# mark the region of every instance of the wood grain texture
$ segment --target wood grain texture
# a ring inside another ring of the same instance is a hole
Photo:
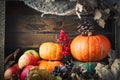
[[[73,32],[77,31],[77,27],[79,22],[79,20],[75,19],[77,20],[68,19],[70,20],[66,19],[60,19],[60,20],[56,18],[57,19],[44,19],[39,17],[41,16],[36,17],[35,15],[28,16],[22,15],[21,16],[15,15],[17,16],[13,15],[15,16],[11,15],[13,16],[8,16],[6,23],[7,23],[6,26],[9,26],[7,30],[5,31],[10,32],[35,32],[33,31],[40,32],[58,32],[62,29],[67,30],[65,31]],[[8,30],[10,31],[7,31]]]
[[[3,76],[4,72],[4,42],[5,28],[5,1],[0,1],[0,73],[1,77],[0,75],[0,80],[4,80]]]
[[[80,20],[76,17],[78,16],[74,17],[76,16],[62,16],[50,15],[46,15],[43,17],[41,17],[41,13],[35,10],[34,10],[26,5],[22,2],[19,2],[19,3],[15,1],[9,1],[7,2],[6,11],[6,24],[7,22],[6,26],[9,26],[8,29],[10,32],[16,31],[17,33],[18,31],[21,32],[29,32],[33,31],[42,32],[59,32],[60,29],[63,29],[70,32],[73,32],[77,30],[78,23],[80,23]]]
[[[6,36],[6,40],[7,38],[6,43],[6,47],[13,47],[28,48],[39,48],[40,44],[44,42],[56,42],[57,40],[56,41],[57,37],[56,34],[9,34],[9,36]]]
[[[61,17],[51,15],[51,17],[45,16],[46,17],[41,17],[41,13],[34,10],[28,7],[28,6],[21,2],[18,5],[18,3],[14,1],[10,2],[12,1],[8,2],[7,1],[6,10],[6,35],[5,40],[6,38],[5,44],[6,48],[20,47],[23,48],[38,48],[39,46],[42,42],[51,41],[56,42],[59,35],[60,30],[63,29],[67,32],[70,33],[71,38],[78,33],[76,33],[77,29],[77,26],[79,22],[79,19],[77,18],[73,18],[71,17],[65,18],[65,16],[61,16]]]
[[[120,25],[117,25],[120,23],[120,20],[119,23],[118,22],[115,28],[115,45],[116,51],[119,53],[116,55],[119,59],[120,57]]]

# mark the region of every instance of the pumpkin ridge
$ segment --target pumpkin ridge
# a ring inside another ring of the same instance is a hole
[[[88,44],[87,42],[88,46],[88,57],[90,54],[90,40],[91,36],[88,36]],[[90,61],[90,57],[89,56],[88,61]]]
[[[75,55],[79,58],[80,57],[83,62],[84,60],[84,58],[88,56],[83,55],[85,50],[83,49],[84,45],[86,45],[84,41],[86,40],[84,38],[83,40],[84,37],[80,35],[79,40],[81,38],[80,42],[81,40],[81,45],[80,43],[81,47],[80,45],[82,53],[81,52],[79,53],[83,54],[78,56],[78,54]],[[87,42],[88,41],[86,41],[86,42]]]
[[[96,37],[98,36],[93,37],[96,39],[96,43],[95,44],[97,43],[97,46],[96,44],[97,48],[98,49],[95,49],[94,57],[95,56],[94,58],[96,58],[93,60],[100,59],[98,55],[98,54],[100,51],[100,44],[99,46],[100,42],[98,38]],[[99,50],[99,51],[98,52],[98,50]],[[97,55],[97,56],[96,57],[96,55]],[[96,47],[95,47],[95,48],[96,48]]]
[[[100,60],[102,56],[101,57],[97,56],[99,55],[101,50],[99,49],[101,49],[100,46],[101,45],[100,41],[97,37],[97,34],[94,38],[97,40],[96,43],[97,44],[95,48],[97,47],[99,48],[95,49],[95,58],[96,56],[95,60],[97,61],[98,58]],[[99,54],[98,55],[98,53],[99,53]]]
[[[57,44],[53,45],[56,47],[55,52],[57,54],[54,54],[55,58],[56,61],[57,56],[60,56],[58,54],[59,48]]]
[[[50,49],[49,48],[51,47],[47,46],[47,52],[44,54],[46,54],[45,57],[49,59],[50,59],[49,53],[47,56],[47,53],[51,52],[49,51]],[[48,43],[47,43],[45,44],[52,45]]]
[[[102,55],[103,53],[102,52],[103,51],[102,48],[104,48],[102,47],[102,43],[101,42],[103,41],[100,38],[98,35],[96,35],[96,38],[98,42],[97,42],[99,45],[100,52],[97,52],[97,54],[96,55],[99,55],[98,59],[100,60],[100,59],[102,59]],[[98,54],[99,53],[99,54]]]
[[[80,37],[84,38],[83,40],[82,38],[82,43],[84,43],[82,46],[84,45],[85,47],[83,50],[82,48],[83,52],[82,50],[82,54],[81,58],[86,61],[87,59],[89,62],[89,36],[82,37],[82,36]],[[87,46],[87,47],[86,48],[86,46]],[[86,52],[85,53],[85,51],[86,51]],[[87,54],[88,54],[88,55],[87,56]]]
[[[49,54],[50,50],[49,52],[50,48],[51,47],[47,46],[47,52],[45,53],[45,57],[50,59],[49,55],[50,53]],[[46,43],[47,45],[51,45],[52,44]],[[46,54],[49,53],[48,55]]]
[[[95,57],[96,54],[93,54],[97,52],[95,51],[96,49],[95,50],[96,47],[92,45],[96,44],[96,40],[95,39],[94,40],[95,36],[88,36],[89,38],[89,42],[88,40],[89,44],[88,42],[89,49],[88,47],[89,51],[88,49],[89,53],[89,56],[88,54],[89,58],[88,61],[94,61]],[[91,56],[90,57],[90,55],[91,55]]]
[[[109,46],[111,46],[110,43],[108,40],[107,37],[103,36],[103,38],[107,42],[105,43],[106,45],[103,46],[105,47],[106,50],[105,50],[105,54],[107,58],[108,52],[110,51],[110,47]],[[109,46],[108,45],[109,45]],[[105,57],[104,57],[105,58]]]
[[[89,44],[90,46],[90,40],[91,36],[88,36],[88,44],[87,42],[88,46],[88,56],[92,54],[90,54],[90,49]],[[88,57],[88,61],[90,61],[90,57]]]
[[[73,51],[72,46],[74,46],[75,44],[73,44],[74,42],[79,36],[76,37],[75,39],[72,40],[71,45],[70,44],[71,54],[74,53],[74,55],[72,55],[73,57],[77,57],[77,53],[76,53],[76,47],[75,50]],[[71,46],[71,45],[73,45]]]
[[[56,56],[56,61],[58,56],[60,57],[60,61],[62,59],[63,55],[61,53],[62,51],[59,53],[60,50],[63,50],[62,45],[58,44],[55,45],[57,46],[56,53],[57,53]]]
[[[55,60],[56,58],[56,57],[53,52],[57,53],[56,52],[56,51],[55,47],[56,48],[55,44],[51,43],[53,44],[49,44],[52,45],[48,47],[52,48],[51,51],[52,49],[52,53],[49,54],[49,59],[51,60],[54,55]],[[49,48],[49,50],[50,50],[50,49]],[[54,50],[53,51],[53,49],[54,49]]]
[[[75,49],[75,53],[74,51],[75,55],[72,57],[76,56],[74,57],[77,57],[76,47]],[[76,37],[76,39],[77,39],[77,38]]]
[[[55,44],[54,46],[56,47],[55,52],[57,54],[54,54],[55,59],[55,61],[58,54],[58,46]]]
[[[99,39],[100,45],[100,50],[101,48],[100,52],[101,50],[100,54],[100,58],[98,59],[102,59],[101,60],[107,56],[107,53],[105,52],[106,46],[105,48],[105,43],[107,46],[106,42],[107,42],[105,37],[103,35],[100,35],[96,37]],[[101,39],[101,37],[102,37],[102,38]]]
[[[89,36],[87,36],[88,39],[87,39],[87,44],[86,45],[87,45],[87,48],[88,50],[87,51],[88,51],[88,55],[87,56],[88,56],[88,59],[87,59],[89,61],[89,58],[91,58],[89,56],[90,55],[90,52],[89,52],[89,40],[90,40],[90,37]],[[88,45],[87,44],[88,44]]]
[[[96,47],[92,46],[93,43],[95,46],[96,42],[95,43],[94,36],[91,36],[89,37],[89,55],[92,55],[92,56],[89,56],[89,61],[93,61],[94,60],[94,56],[95,54],[94,54],[95,52],[94,50],[96,49],[94,49]],[[91,54],[94,54],[94,55]],[[94,49],[94,50],[93,49]],[[94,51],[94,52],[93,51]]]
[[[102,43],[101,46],[100,50],[101,49],[100,59],[103,59],[102,55],[103,57],[104,54],[104,48],[103,41],[104,43],[103,37],[104,36],[98,35],[102,37],[102,39],[100,39]]]
[[[80,56],[80,55],[78,56],[77,52],[76,52],[76,57],[80,57],[81,58],[81,60],[84,60],[84,58],[83,55]],[[78,37],[78,39],[83,37],[81,35]],[[83,44],[80,44],[81,46],[78,47],[80,47],[83,46]],[[80,40],[82,42],[81,40],[83,40],[83,39]],[[82,49],[81,50],[82,51]],[[79,51],[77,50],[77,51]],[[77,44],[77,43],[76,43]],[[80,53],[79,53],[80,54]],[[82,53],[81,53],[82,54]],[[78,59],[79,59],[79,58]]]

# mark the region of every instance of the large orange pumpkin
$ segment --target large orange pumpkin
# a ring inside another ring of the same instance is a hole
[[[80,61],[86,61],[84,62],[93,61],[98,61],[103,59],[107,56],[109,51],[110,51],[111,45],[109,40],[106,36],[99,34],[95,34],[97,35],[89,36],[85,36],[79,35],[74,38],[71,43],[70,47],[72,56],[76,59]]]
[[[39,52],[41,58],[47,60],[61,60],[63,56],[62,57],[61,51],[62,53],[62,45],[61,45],[57,43],[50,42],[46,42],[44,43],[43,43],[40,45]]]
[[[59,61],[52,61],[42,60],[38,62],[39,64],[38,65],[40,69],[45,69],[51,73],[53,70],[55,66],[63,65],[61,66],[65,65],[61,62]]]

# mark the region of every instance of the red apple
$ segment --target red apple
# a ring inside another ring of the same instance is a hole
[[[18,63],[18,65],[20,69],[22,69],[27,66],[30,65],[36,65],[38,60],[39,60],[39,59],[31,54],[24,54],[19,58]]]
[[[20,68],[19,70],[18,64],[14,64],[14,65],[5,70],[4,76],[5,80],[7,79],[11,79],[14,75],[18,75],[19,78],[20,72]]]
[[[21,73],[20,78],[21,80],[25,80],[25,79],[27,76],[28,71],[33,67],[35,67],[33,65],[29,65],[24,68],[23,69]]]
[[[25,54],[31,54],[35,57],[39,59],[40,59],[39,53],[37,51],[33,50],[28,50],[23,53]]]

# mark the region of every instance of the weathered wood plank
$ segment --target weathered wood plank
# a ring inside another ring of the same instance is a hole
[[[56,19],[58,18],[54,19],[44,19],[39,16],[31,15],[32,16],[27,16],[23,15],[19,16],[11,15],[12,16],[8,16],[6,23],[8,23],[5,25],[9,27],[8,28],[9,32],[31,32],[35,31],[40,32],[57,32],[61,29],[63,29],[70,32],[74,32],[77,31],[77,27],[79,22],[81,22],[77,19],[75,20],[71,19],[67,20],[69,19],[58,19],[60,18]]]
[[[56,42],[57,40],[57,35],[55,34],[10,34],[7,36],[6,34],[6,47],[13,47],[28,48],[39,48],[40,44],[44,42]]]
[[[120,59],[120,19],[118,23],[116,23],[115,32],[115,47],[118,54],[116,55],[118,59],[119,57]]]
[[[80,20],[79,19],[65,18],[41,18],[40,16],[34,15],[29,16],[31,15],[24,16],[26,15],[17,15],[17,13],[15,17],[15,15],[8,15],[6,18],[6,28],[7,26],[6,32],[37,32],[35,33],[40,32],[58,32],[62,29],[63,29],[67,32],[77,32],[77,27],[80,23]],[[97,32],[101,32],[105,34],[108,32],[112,32],[112,28],[113,27],[108,25],[103,29],[96,25]],[[111,28],[109,28],[110,26]]]
[[[41,43],[50,41],[55,42],[57,42],[58,36],[59,38],[59,33],[7,33],[6,36],[5,44],[6,48],[19,48],[17,47],[24,48],[38,48]],[[73,39],[74,37],[78,35],[78,33],[68,33],[69,37],[69,39]],[[114,44],[112,41],[112,39],[110,35],[108,35],[110,34],[106,35],[110,40],[113,46]]]
[[[47,18],[41,17],[41,13],[36,11],[31,8],[28,7],[28,6],[21,2],[20,1],[18,5],[18,2],[14,1],[10,2],[11,1],[7,2],[6,11],[6,27],[8,27],[8,30],[11,32],[29,32],[33,31],[44,32],[57,32],[61,29],[65,29],[67,31],[72,32],[70,31],[74,32],[76,31],[78,24],[80,21],[79,19],[75,17],[73,19],[73,16],[68,16],[66,19],[65,17],[67,16],[55,16],[51,15],[51,18],[48,18],[48,16],[45,17]]]
[[[37,11],[32,9],[33,8],[30,8],[22,2],[13,1],[9,1],[7,2],[6,11],[6,27],[7,27],[9,28],[5,31],[14,32],[35,32],[33,31],[40,32],[59,32],[61,28],[62,29],[63,29],[67,32],[77,32],[77,28],[78,24],[80,24],[81,23],[79,19],[77,17],[73,16],[61,16],[49,15],[45,15],[45,17],[41,17],[41,13]],[[112,28],[105,27],[105,30],[109,30],[111,29],[112,31]],[[87,17],[89,16],[84,16]],[[101,31],[100,29],[99,31]]]
[[[3,74],[4,76],[4,42],[5,28],[5,1],[3,0],[4,1],[0,1],[0,73],[1,77],[0,75],[0,80],[4,80]]]

